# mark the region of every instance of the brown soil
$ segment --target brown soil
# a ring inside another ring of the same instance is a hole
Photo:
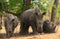
[[[58,25],[56,29],[56,33],[45,34],[43,33],[44,34],[32,35],[27,35],[21,36],[17,33],[19,33],[19,27],[20,29],[19,25],[18,25],[14,32],[15,33],[13,37],[9,38],[6,38],[6,34],[5,36],[6,32],[4,26],[3,27],[2,31],[1,29],[0,32],[0,39],[60,39],[60,25]],[[32,30],[30,26],[29,32],[32,32]]]

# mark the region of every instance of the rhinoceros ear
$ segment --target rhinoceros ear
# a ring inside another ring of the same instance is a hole
[[[46,15],[46,12],[43,12],[42,15]]]

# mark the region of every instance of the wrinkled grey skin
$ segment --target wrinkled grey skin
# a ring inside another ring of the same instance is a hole
[[[48,20],[45,20],[43,24],[43,32],[46,33],[54,33],[55,31],[56,26],[54,26],[54,24]]]
[[[23,12],[20,16],[21,23],[20,21],[21,24],[20,31],[21,29],[20,34],[27,34],[28,32],[29,26],[31,26],[33,30],[33,32],[35,35],[38,31],[40,33],[44,30],[42,28],[43,22],[43,18],[42,20],[44,14],[45,16],[45,13],[40,13],[42,12],[38,9],[40,8],[37,8],[33,9],[29,9]]]
[[[11,14],[8,14],[4,21],[6,32],[7,37],[11,37],[13,34],[15,28],[17,27],[18,23],[18,18],[15,16]]]

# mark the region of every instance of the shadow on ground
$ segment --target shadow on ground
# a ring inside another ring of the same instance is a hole
[[[24,37],[31,36],[34,35],[32,36],[37,35],[39,34],[33,34],[21,35],[18,33],[13,33],[15,34],[11,37]],[[6,38],[6,34],[4,33],[0,33],[0,38]]]

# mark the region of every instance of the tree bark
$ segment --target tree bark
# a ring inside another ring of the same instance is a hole
[[[23,11],[24,11],[30,8],[31,0],[23,0],[23,4],[24,8],[23,6]]]
[[[0,30],[2,27],[2,15],[0,15]]]
[[[54,0],[54,5],[53,3],[54,6],[52,8],[51,19],[52,22],[55,23],[56,15],[57,10],[58,6],[59,0]]]

